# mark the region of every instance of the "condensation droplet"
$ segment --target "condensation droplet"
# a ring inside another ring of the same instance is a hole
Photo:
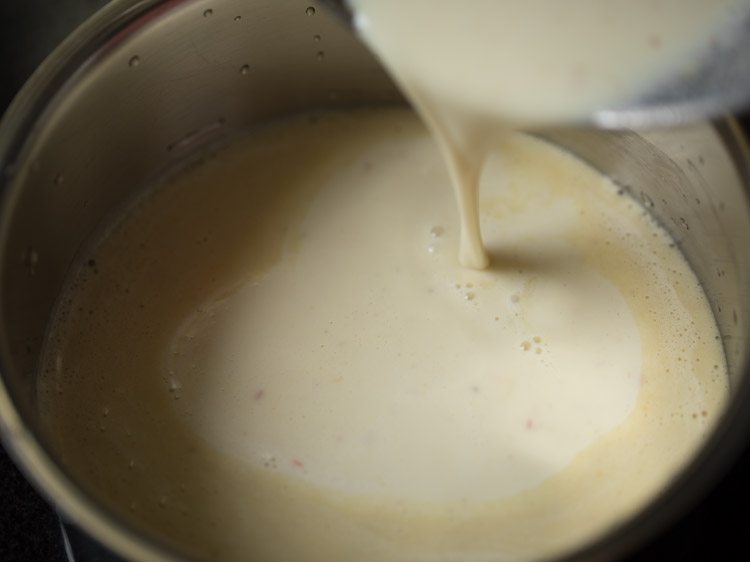
[[[308,8],[307,6],[305,13],[309,16],[313,16],[316,14],[316,10],[313,6],[309,6]]]
[[[520,295],[516,294],[513,294],[511,297],[511,302],[515,304],[519,303],[520,301]]]
[[[28,247],[24,253],[22,259],[24,266],[28,269],[29,273],[33,275],[39,262],[39,255],[37,251],[32,247]]]
[[[688,224],[687,220],[682,217],[679,218],[680,222],[682,225],[686,230],[690,230],[689,224]]]
[[[139,66],[140,62],[140,58],[138,55],[134,55],[129,61],[129,66],[133,68]]]
[[[245,64],[240,69],[240,74],[245,75],[246,75],[249,73],[250,69],[249,65]]]
[[[323,61],[325,58],[325,52],[323,51],[319,51],[316,55],[316,59],[319,61]]]
[[[108,416],[110,412],[110,408],[108,407],[104,407],[103,412],[102,412],[104,417],[106,417]]]
[[[541,343],[541,337],[537,336],[534,336],[533,339],[534,343]]]
[[[128,468],[131,470],[134,469],[135,465],[135,461],[132,459],[131,459],[128,464]]]
[[[431,244],[427,247],[427,252],[432,255],[435,254],[437,249],[436,249],[435,245]]]
[[[523,341],[520,346],[523,351],[529,351],[531,347],[531,343],[528,341]]]
[[[321,35],[320,35],[317,34],[313,36],[313,41],[318,42],[320,42],[322,39]]]
[[[177,392],[182,389],[182,384],[177,380],[173,378],[174,379],[170,379],[169,387],[169,391],[173,393]]]
[[[213,10],[209,8],[210,9],[206,9],[203,13],[203,16],[207,18],[213,15]]]
[[[465,300],[470,301],[474,300],[475,296],[475,293],[473,292],[467,292],[465,296]]]
[[[241,21],[242,17],[241,15],[238,15],[234,17],[234,21],[237,22]]]
[[[53,181],[54,184],[58,186],[63,184],[64,182],[64,175],[60,173],[56,175]]]

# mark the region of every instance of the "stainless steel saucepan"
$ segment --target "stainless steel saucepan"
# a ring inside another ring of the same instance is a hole
[[[16,98],[0,124],[0,423],[4,442],[28,477],[70,518],[105,545],[131,560],[181,560],[181,553],[162,545],[146,527],[114,515],[88,485],[84,475],[67,472],[48,446],[49,439],[38,421],[36,385],[38,358],[50,315],[74,256],[90,236],[139,189],[207,145],[266,120],[315,108],[405,103],[391,81],[367,50],[341,25],[311,3],[298,0],[116,0],[79,28],[37,71]],[[619,556],[652,536],[693,504],[732,461],[747,438],[750,421],[750,380],[748,376],[748,323],[750,319],[750,224],[748,151],[735,121],[727,119],[683,128],[648,132],[585,130],[558,130],[538,133],[608,174],[669,230],[699,275],[717,319],[729,363],[732,400],[725,418],[697,457],[661,496],[626,523],[573,555],[576,560],[604,560]]]

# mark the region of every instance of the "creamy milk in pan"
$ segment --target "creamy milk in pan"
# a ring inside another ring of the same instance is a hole
[[[437,561],[534,560],[579,546],[633,513],[667,484],[707,437],[727,400],[727,371],[714,317],[695,275],[668,236],[645,212],[591,167],[533,136],[511,131],[516,124],[568,119],[624,90],[647,82],[670,64],[705,47],[739,2],[692,3],[681,23],[671,21],[677,2],[580,2],[569,3],[533,2],[477,2],[457,20],[445,20],[449,3],[401,2],[403,21],[393,16],[396,2],[353,2],[363,32],[414,100],[428,127],[408,110],[378,109],[304,115],[258,128],[152,188],[81,256],[60,299],[43,356],[40,396],[53,447],[72,476],[123,517],[182,550],[206,560],[309,561]],[[453,55],[436,45],[433,59],[403,42],[407,29],[452,38]],[[503,76],[493,75],[478,55],[524,38],[526,50],[503,55]],[[615,88],[601,80],[610,69],[603,52],[589,53],[583,40],[601,39],[620,65]],[[643,44],[624,46],[646,10],[654,10]],[[535,41],[564,44],[552,60]],[[514,86],[500,97],[488,97],[500,79]],[[529,74],[519,61],[550,62]],[[553,23],[563,21],[570,33],[564,37]],[[428,3],[430,25],[418,23]],[[394,66],[392,52],[408,53]],[[564,66],[581,53],[585,62]]]

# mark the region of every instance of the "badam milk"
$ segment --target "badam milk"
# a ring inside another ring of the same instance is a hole
[[[451,10],[450,3],[353,0],[358,29],[389,66],[428,126],[407,110],[365,110],[302,116],[257,129],[149,192],[81,257],[60,300],[41,364],[40,396],[53,447],[73,476],[117,513],[166,542],[203,559],[277,561],[530,560],[572,549],[623,520],[660,490],[690,458],[719,418],[728,395],[726,366],[714,319],[698,281],[664,231],[607,179],[560,149],[511,128],[574,119],[652,81],[660,71],[705,47],[738,6],[734,2],[601,2],[479,2]],[[647,9],[650,25],[639,43],[631,40]]]

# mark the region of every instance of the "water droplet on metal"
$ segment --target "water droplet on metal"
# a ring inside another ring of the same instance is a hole
[[[213,15],[213,10],[209,8],[210,9],[206,9],[203,13],[203,16],[207,18]]]
[[[309,16],[313,16],[316,14],[316,10],[313,6],[309,6],[308,8],[307,6],[305,13]]]
[[[140,58],[138,55],[134,55],[129,61],[129,66],[133,68],[139,66],[140,62]]]
[[[317,34],[313,36],[313,41],[318,42],[320,42],[322,38],[320,35]]]
[[[182,384],[176,379],[172,378],[171,380],[170,378],[169,388],[169,392],[171,393],[175,393],[181,390],[182,388]]]
[[[244,65],[240,68],[240,74],[245,75],[249,74],[250,68],[248,64]]]
[[[60,185],[64,183],[64,178],[63,174],[60,173],[56,175],[53,181],[54,184],[59,186]]]
[[[316,55],[316,59],[319,61],[323,61],[325,58],[325,52],[323,51],[319,51]]]
[[[642,191],[640,194],[643,205],[648,209],[650,209],[654,207],[655,206],[654,202],[650,197],[649,195]]]
[[[28,269],[29,273],[33,275],[39,262],[39,255],[37,251],[32,247],[28,247],[24,253],[22,260],[24,265]]]
[[[237,22],[241,21],[242,17],[241,15],[238,15],[234,17],[234,21]]]

